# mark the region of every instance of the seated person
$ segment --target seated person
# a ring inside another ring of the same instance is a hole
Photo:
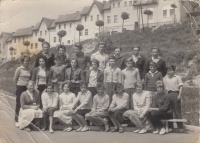
[[[165,134],[165,130],[164,125],[163,125],[161,120],[164,119],[171,119],[173,117],[172,112],[173,114],[172,108],[172,104],[169,95],[165,93],[164,89],[164,85],[162,81],[158,81],[156,82],[157,88],[157,92],[153,98],[153,101],[152,108],[149,108],[148,110],[147,117],[150,121],[155,129],[154,134],[159,134],[163,135]]]
[[[99,83],[98,83],[96,87],[96,88],[98,92],[94,97],[93,100],[93,106],[92,111],[88,113],[85,115],[86,119],[90,121],[92,123],[96,125],[100,125],[101,126],[101,130],[99,131],[104,131],[104,125],[105,127],[105,131],[107,132],[109,131],[109,127],[108,122],[104,117],[105,117],[109,106],[109,96],[104,92],[104,88],[103,84]]]
[[[47,116],[49,116],[49,132],[52,133],[54,132],[52,128],[53,120],[53,116],[55,111],[58,110],[58,94],[57,92],[53,92],[53,88],[52,84],[48,84],[47,87],[46,92],[43,92],[41,96],[42,99],[43,111],[44,127],[42,129],[43,131],[46,130],[46,126]]]
[[[145,115],[147,111],[150,106],[150,103],[149,92],[143,90],[143,83],[142,81],[138,81],[135,83],[136,91],[132,96],[132,97],[134,108],[133,110],[129,110],[125,112],[123,116],[127,117],[135,124],[138,129],[135,131],[133,132],[137,133],[142,134],[147,132],[146,127],[146,117]]]
[[[20,129],[24,129],[29,132],[31,131],[30,125],[34,118],[41,118],[43,117],[43,113],[42,110],[39,109],[40,105],[40,100],[39,91],[34,89],[34,83],[31,81],[29,81],[27,85],[27,91],[24,91],[21,96],[20,98],[20,102],[21,106],[19,114],[19,125]]]
[[[80,90],[81,90],[78,94],[77,98],[76,98],[73,106],[74,112],[73,110],[74,114],[73,113],[72,117],[79,125],[80,127],[75,131],[80,132],[80,131],[83,132],[88,131],[89,129],[85,120],[85,114],[89,113],[91,111],[92,105],[92,96],[90,91],[88,90],[87,89],[86,83],[82,82],[81,84],[80,82]],[[77,108],[76,106],[79,102],[79,106]]]
[[[121,83],[117,83],[116,88],[116,95],[115,93],[112,97],[112,101],[108,111],[109,116],[111,120],[115,127],[111,132],[115,132],[119,130],[119,133],[123,133],[123,129],[121,124],[119,123],[122,123],[124,119],[123,120],[123,116],[124,112],[128,110],[129,108],[129,95],[123,91],[123,85]]]

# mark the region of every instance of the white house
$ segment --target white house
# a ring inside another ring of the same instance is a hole
[[[10,33],[2,32],[0,36],[0,60],[1,62],[5,62],[9,59],[6,58],[8,58],[7,55],[11,53],[8,53],[7,44],[6,40],[7,41],[12,35],[12,33]]]

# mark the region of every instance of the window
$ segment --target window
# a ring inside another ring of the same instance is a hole
[[[167,16],[167,10],[163,10],[163,18],[166,18]]]
[[[132,1],[129,1],[129,6],[132,6]]]
[[[72,25],[72,24],[71,22],[70,25],[70,29]]]
[[[127,6],[127,2],[125,0],[124,4],[125,8]]]
[[[85,16],[85,23],[87,20],[87,16]]]
[[[40,36],[42,36],[42,31],[40,31]]]
[[[114,23],[117,23],[118,22],[117,15],[114,15]]]
[[[61,29],[61,25],[59,25],[59,29]]]
[[[88,35],[88,29],[85,29],[85,35]]]
[[[33,43],[31,43],[31,49],[33,49]]]
[[[67,44],[70,44],[70,40],[66,41],[69,43]]]
[[[118,7],[120,7],[120,2],[118,2]]]
[[[151,15],[149,15],[149,20],[153,20],[153,10]]]
[[[115,8],[115,3],[113,3],[113,8]]]
[[[38,43],[35,43],[35,49],[39,48],[38,47]]]
[[[20,36],[18,39],[18,43],[20,43]]]
[[[170,9],[170,17],[174,17],[174,9]]]
[[[99,20],[99,15],[97,15],[97,20]]]
[[[93,21],[93,16],[91,16],[91,21]]]
[[[45,35],[47,35],[47,31],[45,29]]]
[[[37,32],[35,32],[35,36],[37,36]]]
[[[56,37],[54,37],[54,44],[56,41]]]
[[[14,43],[16,43],[16,38],[14,38]]]
[[[66,29],[66,24],[64,24],[64,29]]]
[[[107,23],[111,23],[111,19],[110,16],[107,16]]]

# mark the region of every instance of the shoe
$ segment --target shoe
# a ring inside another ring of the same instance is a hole
[[[124,132],[123,128],[119,128],[119,133],[123,133]]]
[[[76,131],[76,132],[80,132],[83,128],[84,127],[79,127]]]
[[[19,123],[17,122],[15,122],[15,127],[19,128],[17,127],[19,127]]]
[[[117,127],[113,127],[115,128],[110,131],[113,132],[117,132],[118,130],[118,128]]]
[[[40,130],[45,131],[46,130],[46,126],[45,126]]]
[[[63,129],[64,132],[68,132],[72,131],[73,128],[72,127],[68,127]]]
[[[159,133],[159,129],[157,129],[152,133],[157,134]]]
[[[82,128],[81,132],[85,132],[89,130],[90,129],[86,126]]]
[[[164,135],[165,133],[165,128],[162,128],[159,133],[160,135]]]
[[[28,127],[27,127],[24,129],[28,132],[31,132],[31,129]]]
[[[110,131],[110,127],[108,123],[106,124],[105,125],[105,132],[109,132]]]
[[[132,132],[137,133],[141,130],[138,129]]]
[[[100,130],[101,132],[106,130],[105,129],[105,128],[102,124]]]
[[[51,129],[49,129],[49,131],[51,134],[55,132]]]
[[[138,132],[139,134],[143,134],[147,132],[147,130],[145,129],[143,129]]]
[[[172,132],[173,129],[172,128],[168,128],[168,133]]]
[[[178,129],[179,134],[180,133],[183,133],[184,131],[184,129]]]

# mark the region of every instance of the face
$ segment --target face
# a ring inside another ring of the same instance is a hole
[[[74,47],[74,52],[77,54],[81,52],[80,48],[76,47]]]
[[[61,64],[61,60],[59,59],[57,59],[53,62],[55,62],[55,64],[59,66]]]
[[[142,86],[143,85],[138,84],[140,85],[137,85],[136,89],[137,93],[141,93],[143,89]]]
[[[28,58],[25,58],[23,64],[24,67],[28,67],[29,66],[29,62],[30,62]]]
[[[63,90],[65,93],[69,92],[69,88],[67,84],[65,84],[63,88]]]
[[[109,65],[112,67],[114,67],[115,63],[115,60],[114,59],[110,59],[109,61]]]
[[[100,95],[102,95],[104,93],[104,89],[102,88],[98,88],[97,90]]]
[[[27,88],[29,92],[33,92],[34,90],[34,85],[33,84],[29,84],[27,87]]]
[[[134,50],[132,51],[134,55],[139,55],[139,50],[140,52],[139,48],[136,47],[132,49]]]
[[[163,93],[164,91],[163,87],[157,86],[157,92],[159,93]]]
[[[172,69],[168,69],[167,73],[168,73],[169,76],[173,76],[174,75],[174,71]]]
[[[58,50],[59,54],[64,55],[65,52],[63,48],[59,48],[59,52]]]
[[[81,91],[83,92],[87,91],[85,90],[87,89],[85,85],[82,85],[80,88]]]
[[[152,49],[152,56],[154,57],[158,57],[158,49]]]
[[[52,93],[53,90],[51,86],[48,86],[46,90],[47,90],[47,93]]]
[[[42,59],[39,59],[39,64],[41,67],[45,66],[45,62],[44,59],[40,58]]]
[[[129,61],[130,62],[126,62],[126,67],[128,68],[132,68],[133,67],[133,63]]]
[[[115,49],[115,54],[116,56],[120,56],[120,51],[121,53],[120,48],[116,48],[118,49]]]
[[[123,88],[119,87],[117,89],[118,94],[122,94],[123,92]]]
[[[43,47],[43,51],[44,53],[48,53],[49,52],[49,48],[47,44],[44,44]]]
[[[96,63],[92,62],[92,69],[97,69],[98,67]]]
[[[71,63],[71,65],[73,68],[77,66],[77,64],[75,60],[72,60]]]
[[[156,67],[155,66],[151,66],[150,64],[150,70],[153,74],[156,70]]]
[[[99,52],[104,52],[104,45],[99,45],[99,49],[98,47]]]

